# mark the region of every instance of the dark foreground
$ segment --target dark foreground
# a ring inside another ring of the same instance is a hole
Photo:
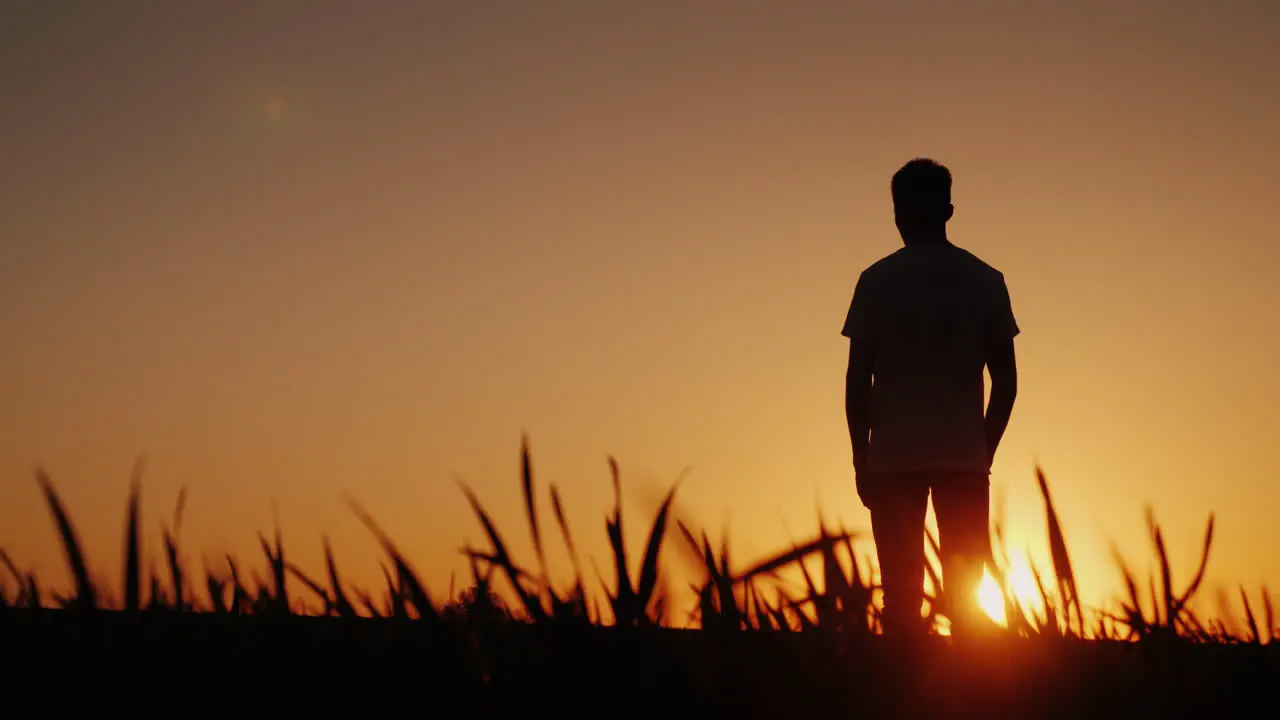
[[[1172,644],[1163,647],[1047,640],[1011,640],[966,647],[941,639],[911,650],[875,638],[844,639],[824,634],[651,630],[505,625],[480,628],[399,620],[353,620],[311,617],[237,617],[208,614],[127,615],[8,610],[0,613],[0,644],[7,667],[1,675],[6,716],[18,717],[75,710],[143,716],[347,716],[389,711],[413,717],[652,717],[657,713],[696,716],[779,717],[928,715],[1119,716],[1231,715],[1265,711],[1273,683],[1280,679],[1280,652],[1265,646]]]

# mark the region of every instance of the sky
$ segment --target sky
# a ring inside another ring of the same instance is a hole
[[[858,531],[870,528],[854,489],[842,395],[847,343],[839,333],[859,271],[897,248],[888,179],[909,158],[933,156],[955,174],[952,239],[1005,273],[1019,325],[1020,396],[992,473],[1013,553],[1043,559],[1046,538],[1034,467],[1048,474],[1087,602],[1118,592],[1111,542],[1144,571],[1152,564],[1143,511],[1150,503],[1165,528],[1177,579],[1189,580],[1209,512],[1218,518],[1211,586],[1280,584],[1273,440],[1280,434],[1280,257],[1275,189],[1280,182],[1280,5],[1268,2],[699,2],[383,2],[274,0],[270,2],[12,2],[0,11],[0,548],[56,585],[66,578],[53,526],[32,475],[37,463],[48,470],[75,520],[95,571],[118,579],[130,469],[145,454],[144,511],[149,553],[159,559],[158,530],[185,485],[184,556],[219,571],[224,552],[258,561],[257,533],[279,520],[291,558],[318,573],[322,534],[332,538],[340,567],[358,584],[379,585],[378,549],[343,501],[354,496],[404,548],[438,597],[466,567],[459,548],[484,539],[458,484],[473,487],[524,562],[531,561],[519,485],[519,440],[528,432],[549,533],[548,482],[560,487],[577,541],[605,567],[610,454],[622,467],[628,535],[639,545],[662,492],[677,480],[680,515],[718,537],[725,528],[742,565],[816,532],[816,512]],[[553,568],[567,568],[559,543],[550,542]]]

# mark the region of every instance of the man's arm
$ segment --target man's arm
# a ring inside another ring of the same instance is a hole
[[[996,451],[1008,425],[1016,398],[1018,381],[1013,337],[1008,337],[992,346],[987,361],[987,366],[991,379],[991,390],[984,422],[989,466],[993,462]]]
[[[860,471],[866,467],[867,451],[869,446],[870,426],[870,399],[873,382],[873,369],[874,351],[870,343],[857,340],[850,340],[849,362],[846,377],[846,395],[845,404],[847,421],[852,442],[853,456],[855,471]]]
[[[1013,313],[1008,290],[1004,277],[1000,276],[996,301],[994,306],[995,314],[987,352],[986,365],[991,378],[991,390],[984,423],[989,466],[993,462],[996,451],[1008,425],[1017,395],[1018,383],[1014,338],[1020,334],[1020,329]]]
[[[857,281],[842,333],[850,341],[849,360],[846,375],[846,387],[845,400],[846,416],[852,443],[855,472],[865,468],[870,434],[870,395],[873,381],[872,374],[875,349],[872,316],[873,309],[871,285],[864,271]]]

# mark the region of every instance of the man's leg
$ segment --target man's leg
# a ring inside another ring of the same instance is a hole
[[[984,473],[945,473],[938,476],[932,486],[933,505],[938,526],[944,589],[947,608],[954,632],[991,624],[978,603],[978,593],[984,574],[985,563],[991,558],[990,530],[990,477]]]
[[[876,479],[877,487],[874,499],[870,504],[872,528],[880,572],[883,595],[882,625],[886,635],[917,634],[922,626],[921,613],[925,567],[924,529],[929,493],[928,482],[917,474],[880,474]]]

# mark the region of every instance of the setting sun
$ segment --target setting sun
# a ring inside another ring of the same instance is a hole
[[[1022,561],[1013,561],[1007,571],[1006,579],[1014,600],[1020,607],[1037,608],[1041,606],[1042,600],[1034,576],[1026,562]],[[999,584],[991,574],[986,572],[978,591],[978,602],[985,613],[997,623],[1004,624],[1008,621],[1005,614],[1005,599]]]
[[[994,621],[1002,625],[1006,623],[1005,610],[1005,602],[1000,586],[990,574],[985,574],[978,591],[978,602],[985,613]]]

